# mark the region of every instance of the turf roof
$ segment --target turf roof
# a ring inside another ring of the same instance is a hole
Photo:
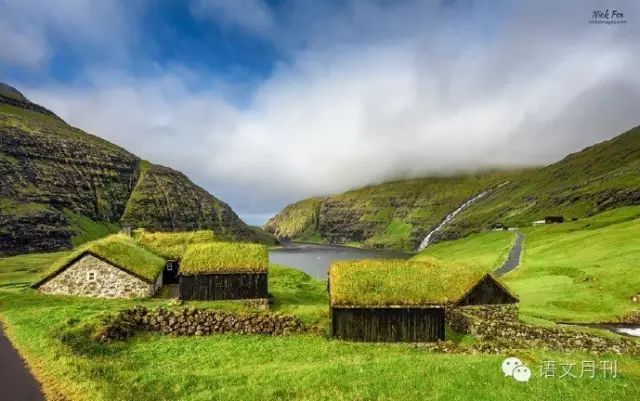
[[[186,275],[224,273],[247,272],[266,273],[268,269],[268,254],[265,246],[256,244],[215,242],[217,243],[197,244],[191,245],[188,247],[180,266],[180,273]]]
[[[180,259],[183,257],[188,245],[193,244],[204,243],[216,241],[217,240],[212,230],[206,230],[182,232],[149,232],[141,229],[134,231],[133,236],[135,241],[150,251],[167,259]]]
[[[331,304],[338,306],[350,306],[439,305],[458,301],[477,283],[487,274],[462,264],[449,263],[430,258],[425,260],[417,261],[395,260],[360,260],[338,261],[332,263],[329,271]]]
[[[86,252],[90,252],[120,268],[150,282],[154,281],[164,268],[165,260],[139,246],[128,236],[121,234],[115,234],[110,236],[94,241],[88,243],[78,248],[74,251],[57,260],[46,270],[42,274],[34,286],[38,286],[49,278],[55,275],[68,266],[68,264]]]

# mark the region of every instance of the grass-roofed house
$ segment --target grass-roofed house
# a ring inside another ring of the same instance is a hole
[[[32,287],[43,293],[51,294],[109,298],[129,298],[148,297],[154,295],[162,285],[162,274],[165,264],[165,260],[139,246],[128,236],[121,234],[116,234],[87,244],[56,261],[41,277]]]
[[[189,246],[182,260],[179,275],[179,298],[183,300],[214,300],[237,299],[262,299],[267,298],[268,253],[265,246],[256,244],[240,243],[219,243],[197,244]]]
[[[382,260],[337,261],[331,264],[329,272],[329,289],[332,336],[349,340],[381,342],[386,341],[423,342],[433,341],[445,338],[445,308],[472,305],[509,304],[519,301],[514,295],[491,275],[464,265],[451,264],[431,259],[426,261]]]
[[[212,230],[206,230],[183,232],[149,232],[143,229],[138,229],[133,232],[133,239],[140,245],[150,251],[166,259],[166,263],[163,274],[163,284],[173,284],[178,283],[178,275],[181,261],[189,245],[207,243],[217,241]]]

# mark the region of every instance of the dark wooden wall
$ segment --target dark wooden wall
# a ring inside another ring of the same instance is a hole
[[[371,342],[428,342],[445,339],[445,317],[443,308],[408,308],[331,308],[332,320],[331,318],[333,336],[340,339]]]
[[[267,287],[267,273],[233,273],[231,274],[216,274],[179,276],[179,298],[183,300],[214,300],[237,299],[244,299],[267,298],[268,294]]]
[[[466,305],[481,305],[504,304],[511,304],[519,301],[507,291],[499,285],[491,277],[487,276],[472,288],[470,292],[463,297],[457,304],[461,306]]]

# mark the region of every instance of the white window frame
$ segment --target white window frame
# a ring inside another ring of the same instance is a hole
[[[87,281],[89,282],[93,282],[97,281],[97,272],[95,271],[88,271],[87,274]]]

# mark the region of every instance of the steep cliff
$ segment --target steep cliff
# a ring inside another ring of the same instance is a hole
[[[15,89],[0,83],[0,235],[0,254],[7,254],[64,249],[118,230],[122,219],[132,226],[160,230],[173,230],[197,228],[209,228],[224,237],[248,240],[256,238],[256,232],[241,221],[230,207],[194,184],[183,174],[162,166],[150,165],[147,170],[141,167],[149,165],[119,146],[70,126],[50,111],[31,102]]]

